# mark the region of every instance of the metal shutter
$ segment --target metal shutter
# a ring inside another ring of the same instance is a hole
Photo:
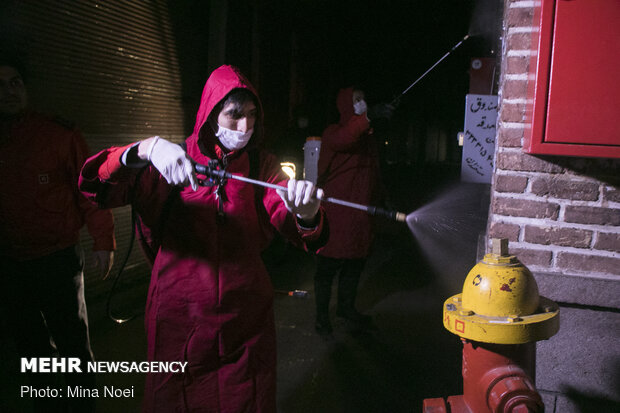
[[[181,105],[181,82],[172,29],[168,14],[168,6],[164,0],[140,1],[57,1],[46,0],[42,1],[15,1],[2,8],[2,19],[27,53],[29,77],[28,89],[31,102],[38,110],[59,115],[74,121],[83,133],[93,153],[109,146],[126,144],[153,135],[159,135],[175,141],[183,140],[183,115]],[[129,207],[114,209],[118,247],[115,258],[114,275],[127,250],[131,231]],[[149,270],[137,245],[126,267],[125,283],[132,284],[146,278]],[[86,294],[91,297],[100,295],[109,290],[111,282],[101,282],[87,261],[86,272]],[[86,232],[82,230],[82,242],[88,261],[92,242]]]

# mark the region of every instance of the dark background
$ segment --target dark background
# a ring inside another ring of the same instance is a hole
[[[293,138],[300,151],[304,141],[294,137],[296,115],[305,111],[311,123],[305,134],[319,136],[328,124],[338,120],[334,99],[339,88],[356,85],[365,91],[369,105],[392,101],[463,38],[467,34],[475,34],[432,70],[401,99],[391,123],[378,125],[379,131],[389,144],[384,153],[384,162],[421,164],[429,161],[426,148],[431,130],[448,136],[445,161],[460,164],[460,149],[456,143],[456,133],[462,129],[465,96],[468,92],[470,58],[495,56],[501,9],[500,2],[467,0],[434,2],[393,0],[379,1],[274,0],[257,2],[238,0],[228,1],[226,19],[214,17],[213,2],[183,0],[169,3],[176,38],[183,85],[183,101],[187,112],[186,131],[191,131],[204,82],[211,70],[223,63],[237,65],[258,88],[264,107],[268,147],[276,152]],[[206,46],[210,30],[225,22],[225,61],[209,61]]]

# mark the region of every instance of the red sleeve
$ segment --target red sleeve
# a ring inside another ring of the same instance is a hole
[[[298,230],[301,236],[303,242],[306,247],[306,250],[315,251],[326,245],[329,235],[328,224],[324,208],[321,206],[318,212],[319,220],[315,228],[302,228],[296,220]]]
[[[324,132],[322,138],[322,145],[324,145],[333,152],[347,152],[353,150],[359,142],[360,137],[370,128],[369,122],[365,115],[355,115],[350,118],[343,124],[336,124],[328,126]]]
[[[113,147],[102,151],[87,159],[82,168],[78,182],[78,187],[83,196],[90,201],[97,204],[103,208],[112,208],[122,206],[129,203],[130,178],[135,175],[135,170],[125,167],[121,163],[120,158],[123,152],[132,145],[128,145],[124,147]],[[110,191],[110,187],[114,188]]]
[[[89,158],[83,166],[80,174],[78,187],[86,199],[102,208],[113,208],[131,204],[146,226],[152,226],[154,222],[158,222],[164,203],[168,199],[172,186],[168,185],[166,181],[152,165],[141,168],[131,168],[123,165],[120,161],[122,154],[133,145],[128,145],[124,147],[113,147],[102,151]]]
[[[89,233],[93,239],[93,250],[97,251],[101,250],[110,251],[115,250],[116,244],[114,233],[114,224],[112,212],[108,209],[100,209],[95,205],[87,200],[85,196],[78,192],[77,196],[80,210],[87,227]],[[88,147],[83,137],[78,131],[74,131],[73,138],[73,148],[72,159],[69,160],[71,177],[73,182],[78,182],[80,169],[84,163],[88,152]]]

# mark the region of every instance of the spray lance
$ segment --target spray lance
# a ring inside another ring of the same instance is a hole
[[[421,80],[430,72],[441,62],[446,58],[466,41],[471,35],[467,34],[456,44],[417,79],[406,88],[402,93],[392,100],[390,105],[397,106],[399,102],[401,97],[407,93],[411,88]]]
[[[210,166],[194,163],[194,169],[197,173],[208,177],[211,183],[219,184],[224,182],[228,179],[233,179],[260,186],[273,189],[282,189],[285,187],[233,174],[218,168],[217,161],[210,162]],[[401,212],[392,211],[377,207],[363,205],[323,195],[319,198],[322,202],[326,202],[340,205],[365,211],[371,215],[376,216],[382,216],[400,222],[407,222],[409,217]],[[113,285],[108,295],[106,306],[108,317],[117,324],[123,324],[134,319],[139,314],[134,314],[126,318],[117,317],[113,314],[111,302],[121,275],[131,253],[135,237],[136,223],[136,213],[132,210],[132,229],[130,241],[130,246],[117,274],[114,279]],[[275,290],[276,293],[298,298],[307,298],[309,294],[306,290]],[[203,181],[199,180],[200,185],[206,183]]]
[[[280,190],[284,189],[282,186],[233,174],[224,170],[220,169],[214,164],[208,166],[197,163],[193,165],[196,172],[203,175],[216,182],[222,182],[228,179],[232,179],[242,181],[251,184],[273,189]],[[363,205],[323,195],[318,198],[323,202],[331,203],[361,210],[366,212],[374,216],[380,216],[400,222],[406,222],[406,214],[399,212],[387,210],[379,207]]]

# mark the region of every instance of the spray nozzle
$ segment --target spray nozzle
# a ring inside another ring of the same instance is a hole
[[[368,211],[371,215],[380,216],[397,221],[402,222],[406,222],[406,216],[404,213],[396,211],[387,210],[379,207],[369,206]]]

